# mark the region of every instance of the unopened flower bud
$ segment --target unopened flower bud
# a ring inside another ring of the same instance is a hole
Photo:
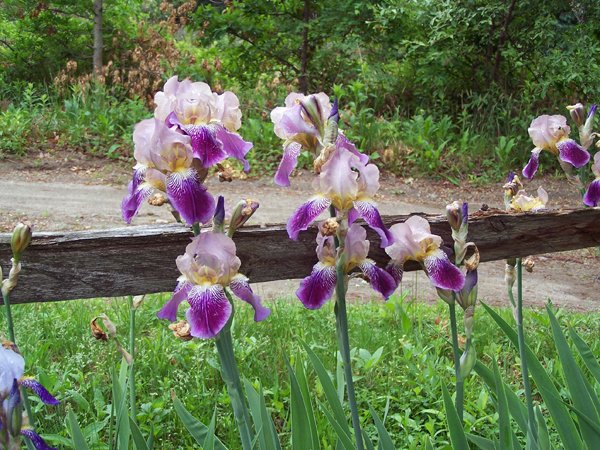
[[[535,266],[535,261],[533,257],[529,256],[529,257],[523,259],[522,264],[523,267],[527,272],[532,273]]]
[[[339,224],[335,218],[329,218],[322,223],[320,229],[322,235],[325,236],[334,236],[336,235],[339,228]]]
[[[148,204],[152,205],[153,206],[161,206],[165,204],[165,203],[169,203],[169,202],[168,198],[162,193],[158,192],[152,195],[148,200]]]
[[[338,102],[337,98],[334,98],[333,106],[327,121],[324,133],[324,144],[333,144],[336,142],[338,135],[338,127],[339,117]]]
[[[11,390],[8,397],[5,401],[8,406],[7,416],[8,422],[8,432],[14,437],[20,436],[23,423],[23,412],[20,392],[19,389],[19,385],[16,379],[15,379]]]
[[[19,222],[15,227],[13,231],[11,242],[11,247],[13,255],[16,262],[19,262],[21,257],[22,252],[28,247],[31,241],[32,233],[32,229],[29,225]]]
[[[580,102],[574,105],[570,105],[566,107],[569,111],[571,117],[578,127],[580,127],[584,125],[586,115],[584,106]]]
[[[235,231],[244,225],[259,207],[259,202],[249,199],[238,202],[232,214],[230,221],[228,233],[230,237],[232,236]]]
[[[173,330],[173,335],[181,340],[188,341],[192,339],[190,326],[188,322],[184,320],[169,325],[169,329]]]
[[[454,201],[446,206],[446,216],[452,230],[458,231],[462,222],[461,211],[461,207],[458,201]]]
[[[219,195],[213,219],[213,229],[219,232],[223,232],[224,228],[225,214],[224,197]]]
[[[455,302],[454,295],[453,291],[439,288],[436,288],[439,297],[445,302],[450,305],[454,303]]]
[[[468,376],[474,367],[477,361],[477,357],[476,352],[474,345],[471,343],[467,345],[467,348],[463,354],[460,359],[460,376],[463,380]]]

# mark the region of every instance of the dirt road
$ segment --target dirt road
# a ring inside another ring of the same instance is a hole
[[[125,164],[106,164],[107,161],[79,157],[61,163],[44,161],[27,165],[22,162],[0,161],[0,231],[9,231],[17,220],[29,220],[39,231],[107,228],[124,225],[120,216],[120,203],[125,193],[130,168]],[[592,249],[538,256],[534,273],[525,275],[524,299],[527,304],[540,307],[550,298],[554,304],[582,311],[597,310],[600,306],[600,259]],[[470,186],[459,188],[448,183],[396,178],[382,178],[381,195],[377,198],[382,214],[405,214],[413,212],[442,213],[446,204],[455,199],[465,200],[478,206],[482,203],[500,207],[502,195],[499,188]],[[259,199],[261,207],[253,219],[254,224],[285,222],[294,209],[311,194],[310,175],[304,174],[294,179],[292,189],[283,189],[275,186],[269,177],[221,184],[214,177],[208,180],[209,189],[213,194],[222,193],[229,204],[248,197]],[[483,263],[480,267],[479,297],[485,301],[498,305],[507,303],[503,279],[504,262]],[[401,287],[427,301],[436,301],[437,296],[422,273],[408,273]],[[256,287],[257,291],[267,298],[292,297],[298,283],[294,280],[282,282],[263,283]],[[564,183],[544,179],[546,189],[557,206],[574,205],[578,201],[577,196],[564,189]],[[140,213],[134,220],[134,224],[167,223],[173,220],[168,210],[144,205]],[[355,280],[349,291],[357,301],[370,299],[374,296],[362,280]]]

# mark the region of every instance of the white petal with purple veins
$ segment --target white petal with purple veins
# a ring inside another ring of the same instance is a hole
[[[373,289],[381,294],[386,301],[392,293],[396,290],[397,284],[393,276],[385,270],[377,267],[373,261],[369,260],[366,260],[358,266],[367,277]]]
[[[206,187],[198,180],[196,171],[190,168],[185,171],[171,173],[167,178],[166,192],[173,207],[179,212],[181,216],[188,224],[201,223],[208,223],[212,218],[215,207],[215,202],[213,197],[207,191]]]
[[[328,208],[331,203],[329,199],[319,196],[318,197],[314,197],[299,207],[293,214],[288,221],[287,226],[288,235],[289,235],[291,239],[296,240],[300,231],[306,230],[315,219],[324,211]]]
[[[275,175],[275,183],[281,186],[288,187],[290,184],[289,176],[297,165],[297,161],[301,151],[301,144],[293,142],[285,146],[283,156]]]
[[[449,289],[457,292],[463,288],[465,281],[465,275],[453,264],[452,264],[445,252],[439,249],[431,254],[424,259],[423,264],[426,272],[434,286],[443,289]]]
[[[190,306],[186,314],[191,330],[190,334],[195,337],[202,338],[210,338],[214,337],[223,329],[232,313],[232,307],[227,298],[222,286],[218,285],[210,286],[194,286],[188,294],[188,299]]]
[[[296,295],[306,308],[311,309],[319,309],[332,296],[336,283],[336,270],[334,266],[319,263],[314,266],[310,275],[302,280],[299,288],[296,292]]]
[[[556,145],[559,151],[559,158],[564,161],[572,165],[576,168],[581,168],[589,162],[590,158],[590,154],[581,146],[571,139],[564,139],[557,143]]]

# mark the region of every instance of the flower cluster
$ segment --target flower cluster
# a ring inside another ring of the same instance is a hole
[[[121,205],[123,219],[129,224],[137,213],[143,201],[155,191],[163,192],[172,206],[188,224],[205,223],[212,217],[215,206],[214,199],[207,191],[203,183],[210,167],[232,156],[242,162],[245,170],[249,171],[249,163],[244,157],[252,147],[251,143],[243,140],[236,132],[241,127],[241,114],[237,97],[231,92],[227,91],[220,95],[212,92],[208,84],[186,80],[180,82],[176,75],[167,81],[163,90],[155,95],[156,108],[154,118],[144,120],[136,125],[133,136],[135,148],[134,155],[137,163],[133,172],[133,177],[128,186],[128,193]]]
[[[31,440],[37,450],[56,450],[47,445],[43,439],[27,424],[26,417],[24,417],[20,387],[32,390],[44,404],[55,405],[59,403],[41,384],[32,378],[24,376],[24,359],[17,351],[13,343],[5,341],[0,344],[0,448],[12,449],[19,448],[20,438],[24,436]]]
[[[530,196],[524,189],[519,177],[512,172],[510,172],[506,183],[503,187],[504,191],[504,202],[506,210],[520,212],[536,212],[545,209],[548,201],[548,193],[540,186],[537,191],[538,196],[536,197]]]

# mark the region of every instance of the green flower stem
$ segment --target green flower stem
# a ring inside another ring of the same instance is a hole
[[[455,387],[456,395],[455,404],[459,419],[463,421],[464,399],[464,381],[461,376],[460,371],[460,350],[458,342],[458,335],[456,313],[456,302],[449,303],[449,310],[451,330],[454,361],[455,375]]]
[[[350,405],[352,421],[357,448],[359,450],[363,450],[364,448],[356,399],[353,381],[349,342],[347,312],[346,308],[347,276],[344,272],[344,267],[343,260],[339,260],[336,269],[337,280],[336,283],[336,297],[337,299],[335,307],[337,336],[339,349],[342,356],[348,396],[348,400]]]
[[[197,222],[192,225],[192,229],[194,236],[198,236],[200,233],[200,224]]]
[[[135,339],[135,318],[136,310],[133,305],[133,297],[131,296],[128,298],[130,310],[129,319],[130,319],[129,336],[129,351],[132,358],[132,362],[129,368],[129,384],[130,406],[130,416],[133,421],[137,423],[136,395],[135,372],[135,362],[136,358]]]
[[[526,345],[523,326],[523,306],[522,283],[522,263],[521,258],[516,258],[517,280],[517,294],[516,313],[515,318],[517,326],[519,350],[524,389],[529,419],[529,427],[535,442],[537,442],[537,426],[534,413],[532,392],[529,378],[525,347]],[[512,292],[509,293],[512,297]]]
[[[222,377],[227,387],[234,414],[239,430],[243,450],[252,450],[252,446],[253,436],[250,418],[234,353],[230,327],[231,320],[216,337],[215,341],[221,363],[221,371]],[[226,292],[229,299],[231,301],[230,294]]]

